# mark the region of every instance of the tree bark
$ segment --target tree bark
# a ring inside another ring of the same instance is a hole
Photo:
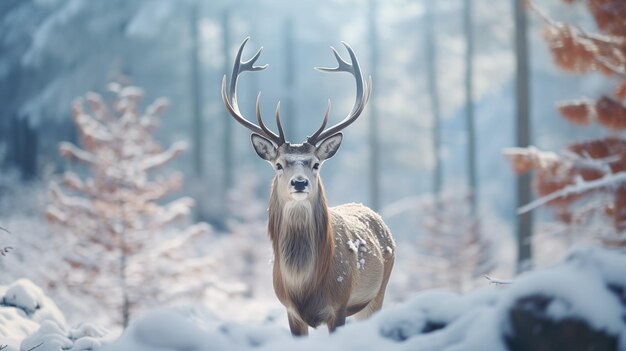
[[[515,21],[516,68],[516,145],[519,147],[526,147],[530,145],[531,141],[530,105],[529,82],[529,59],[527,33],[527,20],[525,8],[525,0],[514,0],[515,7],[514,11]],[[517,217],[517,244],[518,250],[517,271],[520,272],[530,269],[532,265],[532,249],[531,245],[533,220],[531,211]],[[517,202],[517,208],[521,207],[531,201],[531,179],[529,174],[517,176],[516,186]]]
[[[294,29],[292,17],[288,17],[284,22],[283,33],[284,47],[283,45],[284,55],[283,53],[285,71],[284,80],[285,98],[284,103],[280,106],[285,109],[281,114],[281,122],[284,121],[284,126],[287,139],[289,134],[296,135],[295,118],[295,105],[294,101],[295,89],[295,84],[294,65],[295,61],[294,48]]]
[[[373,85],[371,95],[369,102],[369,146],[370,150],[369,169],[370,207],[376,211],[380,208],[380,175],[379,170],[380,158],[379,153],[380,151],[378,129],[379,131],[377,106],[378,96],[376,86],[378,82],[378,76],[377,72],[379,59],[378,54],[378,32],[376,20],[377,6],[376,0],[369,0],[368,13],[368,22],[370,49],[370,69]]]
[[[436,2],[432,1],[426,0],[425,29],[425,39],[427,62],[427,79],[431,108],[431,112],[433,120],[432,135],[432,142],[434,162],[432,193],[434,197],[438,198],[442,189],[442,182],[443,174],[441,156],[441,134],[440,125],[441,121],[437,75],[437,51],[434,24],[434,20],[436,9]]]
[[[38,134],[35,128],[31,126],[28,118],[22,117],[16,115],[12,118],[11,125],[10,145],[8,145],[9,165],[15,166],[19,171],[20,175],[23,180],[32,180],[37,174],[38,138]]]
[[[199,14],[198,16],[199,7],[196,2],[192,2],[190,6],[190,16],[189,20],[190,24],[191,43],[190,58],[191,76],[192,122],[192,128],[193,158],[194,174],[197,178],[201,178],[204,174],[203,156],[204,144],[204,126],[202,118],[201,103],[202,90],[201,79],[201,69],[199,60],[200,42],[198,30],[199,20]]]
[[[468,187],[470,199],[470,206],[472,215],[476,217],[478,210],[478,187],[476,157],[476,138],[474,112],[473,87],[473,58],[474,54],[473,31],[473,9],[471,0],[464,0],[463,23],[466,44],[465,65],[465,75],[464,79],[465,87],[466,113],[467,135],[468,140],[467,149],[467,159]]]
[[[223,221],[228,215],[228,211],[229,193],[232,188],[233,184],[234,163],[233,162],[234,154],[233,149],[233,130],[232,126],[233,122],[230,116],[225,116],[223,124],[223,158],[222,169],[223,175],[222,186],[222,212],[220,217]],[[230,29],[230,8],[226,7],[223,11],[222,18],[222,35],[223,53],[224,57],[222,70],[226,76],[232,79],[230,70],[232,63]],[[225,223],[218,223],[218,226],[223,226]]]
[[[206,203],[205,199],[206,191],[206,184],[204,164],[205,145],[204,144],[205,131],[202,110],[202,68],[200,62],[201,41],[199,35],[199,15],[200,7],[197,2],[191,2],[189,18],[191,43],[190,56],[190,78],[192,125],[191,133],[192,145],[192,159],[194,172],[193,177],[194,191],[198,191],[196,210],[196,218],[199,220],[206,220]]]

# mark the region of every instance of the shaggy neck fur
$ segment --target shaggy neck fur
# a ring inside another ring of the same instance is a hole
[[[273,249],[276,262],[279,265],[283,281],[291,290],[302,291],[319,285],[328,272],[333,256],[334,243],[332,229],[329,220],[329,216],[322,184],[320,182],[317,191],[317,195],[310,199],[299,201],[293,200],[283,201],[277,192],[277,178],[273,182],[270,198],[268,231],[273,244]]]

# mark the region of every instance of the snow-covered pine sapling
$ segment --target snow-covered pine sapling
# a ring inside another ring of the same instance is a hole
[[[481,230],[479,221],[472,212],[470,199],[468,194],[442,193],[437,197],[425,202],[419,211],[423,216],[422,224],[423,228],[416,243],[420,254],[411,260],[415,273],[419,274],[420,288],[445,287],[457,292],[465,292],[475,287],[479,277],[489,272],[495,267],[494,252],[490,238]]]
[[[66,142],[61,143],[59,149],[62,156],[85,164],[89,171],[84,177],[70,170],[65,172],[62,182],[52,181],[50,185],[50,202],[47,208],[47,219],[57,227],[57,234],[63,238],[63,250],[56,270],[64,274],[63,283],[74,293],[82,292],[86,296],[97,298],[100,305],[121,311],[119,321],[124,327],[134,311],[175,299],[179,295],[203,294],[212,283],[206,278],[206,269],[212,265],[210,257],[203,257],[193,249],[193,241],[209,231],[206,225],[195,225],[174,236],[165,229],[171,224],[188,216],[194,201],[186,196],[163,204],[163,199],[181,187],[182,175],[177,172],[167,175],[154,171],[175,158],[185,149],[184,143],[178,142],[164,149],[153,135],[168,104],[166,99],[160,98],[145,108],[140,108],[144,90],[136,87],[111,84],[114,95],[113,103],[108,105],[100,95],[91,92],[73,103],[73,115],[79,134],[81,146]],[[91,108],[86,110],[85,103]]]
[[[222,85],[222,96],[227,109],[235,120],[253,132],[251,138],[254,149],[261,158],[269,162],[275,171],[270,195],[268,232],[271,239],[274,253],[273,283],[277,297],[287,309],[290,328],[293,335],[308,335],[308,326],[316,327],[325,322],[330,332],[345,323],[346,317],[354,314],[357,319],[366,318],[381,308],[387,283],[393,266],[395,245],[389,230],[379,215],[361,204],[346,204],[331,208],[327,206],[324,191],[319,173],[321,164],[337,152],[343,137],[340,131],[355,121],[364,109],[370,95],[371,81],[364,82],[354,51],[344,42],[352,63],[345,62],[333,48],[338,64],[337,68],[317,68],[326,72],[347,72],[354,76],[356,83],[356,101],[350,113],[338,124],[325,129],[330,113],[330,102],[320,128],[303,143],[297,144],[286,141],[279,114],[279,106],[276,111],[277,134],[268,129],[263,122],[260,110],[260,93],[256,105],[257,125],[244,118],[237,104],[236,86],[239,75],[247,71],[259,71],[268,67],[253,65],[260,55],[261,49],[248,61],[240,60],[247,38],[241,45],[237,54],[228,91],[225,76]]]

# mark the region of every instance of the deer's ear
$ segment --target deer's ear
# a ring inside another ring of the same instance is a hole
[[[253,133],[251,136],[251,140],[254,148],[257,154],[264,160],[271,161],[276,158],[277,154],[277,150],[273,143],[269,140],[257,134]]]
[[[339,132],[323,140],[317,148],[316,152],[316,156],[322,161],[330,158],[336,153],[340,146],[342,141],[343,136],[341,132]]]

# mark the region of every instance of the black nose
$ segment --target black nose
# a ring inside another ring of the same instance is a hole
[[[291,184],[295,189],[297,191],[303,191],[306,187],[308,184],[308,180],[304,179],[293,179],[291,180]]]

